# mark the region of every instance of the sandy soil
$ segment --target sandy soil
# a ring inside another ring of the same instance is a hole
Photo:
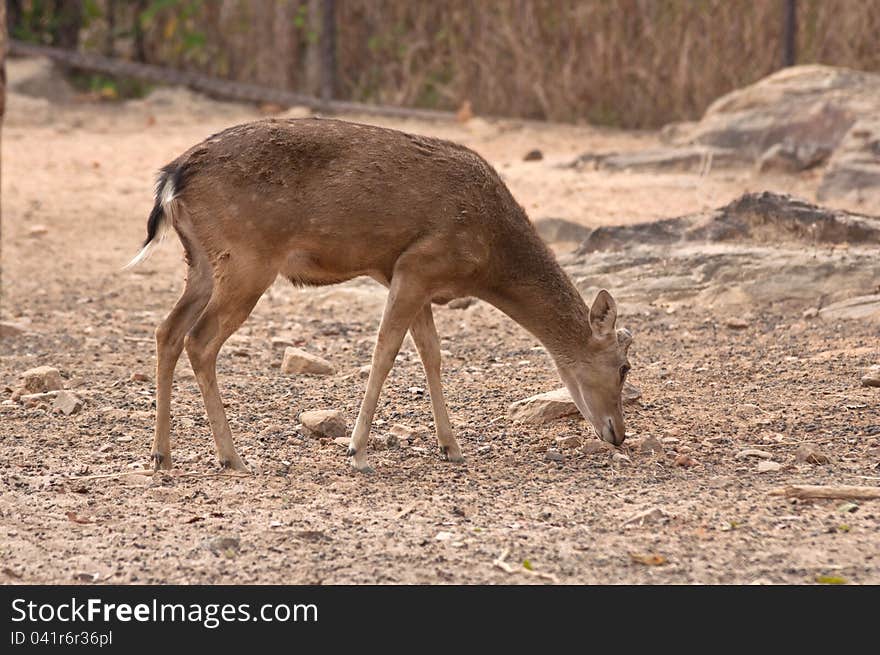
[[[812,583],[824,575],[859,583],[880,583],[880,503],[798,502],[767,495],[769,490],[790,483],[876,485],[880,475],[878,390],[859,386],[860,372],[878,361],[876,324],[804,321],[799,308],[755,307],[747,329],[733,330],[701,307],[661,308],[622,319],[635,335],[632,380],[644,392],[640,403],[627,407],[631,444],[650,435],[665,440],[663,455],[624,448],[630,462],[568,448],[561,463],[544,460],[559,435],[594,439],[584,422],[573,418],[538,427],[511,424],[505,414],[509,402],[559,386],[547,357],[531,336],[491,307],[479,303],[466,310],[437,309],[448,404],[468,463],[456,467],[435,455],[429,400],[409,389],[425,385],[413,344],[407,341],[380,399],[376,434],[400,422],[423,432],[410,446],[371,453],[375,476],[351,473],[340,445],[304,436],[296,417],[304,409],[339,408],[352,424],[365,382],[352,372],[368,363],[384,292],[372,283],[358,281],[330,289],[300,290],[278,281],[220,355],[219,379],[239,450],[256,473],[249,477],[216,477],[213,446],[197,388],[184,356],[179,365],[173,400],[174,472],[101,478],[82,477],[144,469],[152,435],[154,345],[151,332],[177,298],[184,277],[179,244],[172,237],[140,270],[119,273],[143,238],[155,169],[210,133],[259,115],[255,110],[167,93],[163,104],[43,106],[13,95],[3,137],[2,318],[28,325],[26,335],[0,340],[0,400],[8,400],[24,369],[53,365],[86,404],[72,417],[53,413],[49,405],[0,404],[0,582],[24,583]],[[634,175],[565,170],[557,166],[586,151],[628,150],[654,145],[657,136],[576,127],[474,121],[467,126],[396,122],[393,127],[460,140],[489,158],[533,218],[562,217],[589,225],[631,222],[678,215],[723,204],[746,190],[771,189],[813,198],[817,176],[757,178],[751,171],[717,171],[702,179],[692,175]],[[339,373],[328,377],[285,376],[270,338],[282,336],[330,359]],[[757,459],[736,457],[746,447],[769,451],[782,470],[760,473]],[[799,463],[794,451],[806,441],[831,458],[829,465]],[[663,511],[656,520],[627,522],[652,507]],[[544,151],[543,162],[521,161],[533,147]],[[681,455],[692,457],[693,466],[676,466]],[[492,564],[502,553],[509,569]]]

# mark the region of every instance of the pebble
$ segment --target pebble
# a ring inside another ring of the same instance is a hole
[[[62,383],[59,371],[55,368],[48,366],[40,366],[28,370],[23,373],[24,385],[25,390],[32,393],[38,393],[62,389]]]
[[[664,450],[662,443],[655,437],[649,435],[642,440],[638,449],[640,453],[651,454],[663,454]]]
[[[674,461],[674,465],[682,467],[689,468],[697,465],[699,463],[689,455],[685,454],[681,454],[676,457]]]
[[[757,469],[759,473],[772,472],[776,472],[782,470],[782,464],[771,460],[762,460],[758,465]]]
[[[348,429],[341,411],[337,410],[317,410],[301,412],[299,419],[308,435],[319,438],[329,438],[334,439],[348,436]]]
[[[607,442],[596,439],[589,439],[584,445],[581,450],[582,453],[589,455],[600,453],[606,453],[614,451],[614,446]]]
[[[562,436],[558,436],[554,439],[558,448],[575,448],[580,447],[582,443],[581,438],[575,435],[566,435]]]
[[[351,440],[347,437],[337,437],[333,439],[334,443],[342,447],[348,448]]]
[[[880,387],[880,365],[875,365],[868,368],[860,380],[862,385],[868,387]]]
[[[133,372],[130,377],[130,381],[141,382],[147,382],[151,379],[146,373],[140,372]]]
[[[300,349],[291,347],[285,349],[281,366],[281,371],[286,374],[301,374],[324,375],[331,375],[335,373],[335,369],[330,362],[323,358]]]
[[[755,449],[745,449],[740,451],[736,454],[735,458],[740,460],[745,459],[752,457],[767,460],[772,459],[772,454],[766,451]]]
[[[749,322],[742,318],[735,317],[728,319],[725,323],[726,327],[731,329],[740,330],[745,329],[749,327]]]
[[[19,336],[25,333],[24,327],[18,324],[10,322],[0,322],[0,338],[9,338]]]
[[[830,460],[828,456],[811,444],[804,443],[799,446],[795,452],[795,458],[797,462],[819,465],[828,464]]]
[[[475,303],[476,299],[472,297],[463,297],[454,299],[446,305],[451,309],[465,309],[469,307]]]
[[[615,452],[612,458],[612,462],[621,465],[630,465],[631,461],[630,457],[620,452]]]
[[[547,461],[561,462],[564,461],[565,457],[562,453],[554,450],[549,450],[544,454],[544,459]]]
[[[28,229],[28,236],[35,237],[47,235],[49,231],[47,226],[40,224],[35,224]]]
[[[83,401],[75,394],[68,391],[59,391],[55,398],[53,406],[53,411],[59,411],[68,416],[79,412],[83,406]]]
[[[526,154],[522,160],[528,162],[533,161],[539,161],[543,160],[544,156],[541,150],[537,149],[533,149],[526,153]]]

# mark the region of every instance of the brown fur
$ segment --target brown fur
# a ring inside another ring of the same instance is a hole
[[[247,316],[256,301],[279,273],[300,285],[331,284],[367,274],[390,288],[389,301],[380,330],[367,392],[352,440],[352,457],[357,468],[365,468],[363,453],[376,398],[407,328],[412,328],[439,402],[439,354],[429,301],[444,302],[459,296],[475,296],[491,302],[539,337],[562,372],[609,358],[602,368],[620,366],[620,350],[594,337],[587,306],[493,168],[475,152],[450,142],[344,121],[311,119],[289,120],[269,119],[230,128],[193,147],[164,169],[177,171],[178,188],[171,208],[172,223],[185,246],[190,269],[186,293],[156,335],[159,351],[157,438],[154,453],[158,465],[171,465],[167,434],[170,373],[184,340],[205,400],[221,461],[236,468],[244,467],[233,448],[216,385],[214,365],[220,346]],[[434,406],[440,445],[460,460],[460,454],[443,407]]]

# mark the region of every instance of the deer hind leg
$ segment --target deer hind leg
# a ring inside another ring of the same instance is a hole
[[[415,317],[410,327],[412,337],[420,356],[426,375],[439,447],[441,452],[449,461],[459,463],[464,461],[460,447],[455,438],[448,415],[441,384],[441,365],[440,344],[434,323],[431,305],[427,303]]]
[[[380,392],[386,378],[392,367],[403,340],[413,319],[427,300],[427,294],[417,275],[396,270],[391,283],[372,358],[372,364],[366,390],[352,435],[348,452],[353,468],[365,472],[373,471],[367,463],[366,455],[368,439]]]
[[[247,318],[258,300],[277,274],[276,270],[254,259],[247,261],[234,256],[223,258],[214,270],[214,289],[207,306],[185,339],[185,347],[201,392],[214,439],[219,462],[225,468],[247,471],[247,468],[235,449],[216,379],[216,362],[219,351],[225,341]]]
[[[205,260],[190,263],[183,293],[172,310],[155,331],[157,351],[156,392],[156,415],[155,434],[151,452],[151,457],[155,470],[171,468],[170,427],[170,399],[174,370],[183,348],[184,338],[206,306],[211,296],[212,288],[211,269]]]

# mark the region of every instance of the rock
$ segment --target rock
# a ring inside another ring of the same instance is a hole
[[[822,452],[815,446],[811,444],[803,443],[795,450],[795,458],[797,462],[819,465],[828,464],[830,460],[829,457]]]
[[[283,337],[277,336],[270,339],[271,348],[276,349],[294,347],[295,343],[294,339],[287,337]]]
[[[642,397],[642,393],[640,389],[634,385],[628,382],[625,382],[622,389],[621,395],[621,399],[624,404],[630,404],[638,400]]]
[[[531,150],[524,156],[523,161],[539,161],[543,159],[543,154],[541,150],[537,149]]]
[[[612,457],[612,463],[620,465],[629,465],[632,463],[630,457],[620,452],[615,452]]]
[[[725,326],[731,329],[738,330],[746,329],[750,326],[749,322],[739,317],[733,317],[725,320]]]
[[[25,334],[26,331],[24,326],[13,322],[0,322],[0,338],[10,338],[19,336]]]
[[[224,555],[228,557],[233,557],[240,551],[241,547],[240,540],[234,537],[221,537],[223,536],[209,539],[203,542],[203,546],[216,555]]]
[[[463,297],[461,298],[456,298],[450,301],[447,305],[450,309],[465,309],[473,305],[478,299],[471,297]]]
[[[811,319],[817,317],[819,313],[819,309],[815,307],[811,307],[807,309],[802,313],[802,318],[807,319]]]
[[[563,449],[568,448],[575,448],[580,447],[582,443],[581,438],[575,435],[566,435],[564,436],[559,436],[555,438],[556,446]]]
[[[579,413],[567,389],[563,387],[549,392],[535,395],[513,403],[508,407],[508,414],[512,421],[534,424],[544,424],[563,417]]]
[[[659,439],[653,436],[646,436],[641,442],[638,449],[640,453],[661,455],[664,453],[664,449]]]
[[[423,396],[425,393],[425,389],[420,387],[410,387],[409,386],[408,391],[411,395],[419,396]]]
[[[53,406],[53,411],[59,411],[68,416],[78,412],[82,409],[83,404],[81,399],[74,393],[67,391],[59,391],[55,398]]]
[[[328,438],[332,439],[348,437],[348,428],[341,412],[337,410],[316,410],[302,412],[299,419],[309,436],[320,438]]]
[[[742,459],[755,458],[766,460],[772,459],[772,454],[766,451],[755,449],[745,449],[740,451],[735,455],[735,459],[742,460]]]
[[[425,431],[423,428],[413,428],[403,424],[393,424],[389,430],[389,435],[400,441],[413,442],[417,441]],[[397,442],[393,446],[389,445],[389,447],[397,447]]]
[[[753,157],[730,148],[716,148],[701,146],[694,147],[680,147],[647,149],[629,153],[611,154],[603,156],[596,161],[596,167],[601,170],[613,171],[670,172],[698,171],[709,168],[721,168],[740,167],[752,163]]]
[[[821,65],[806,65],[785,68],[753,84],[724,95],[711,104],[698,124],[677,138],[678,144],[699,144],[731,149],[755,159],[775,144],[785,143],[834,150],[859,116],[876,116],[880,111],[880,75]]]
[[[615,451],[615,447],[610,443],[597,439],[588,439],[585,443],[581,450],[581,452],[587,455],[591,455],[599,453],[609,453]]]
[[[689,468],[697,465],[698,463],[695,459],[690,456],[686,454],[682,453],[677,456],[674,461],[674,465],[682,467]]]
[[[26,370],[23,375],[25,390],[34,393],[38,393],[62,389],[62,383],[59,371],[53,367],[47,366],[42,366]]]
[[[827,168],[817,194],[818,200],[849,200],[857,203],[871,200],[875,202],[880,199],[880,119],[877,114],[860,119],[853,124],[836,150]]]
[[[151,379],[146,373],[140,372],[133,372],[130,377],[130,381],[143,382],[147,382]]]
[[[377,450],[382,450],[398,448],[400,446],[400,442],[395,434],[388,434],[384,435],[374,435],[370,437],[371,447]]]
[[[575,222],[560,218],[544,218],[534,221],[534,225],[540,237],[547,243],[568,242],[581,242],[588,237],[592,229]]]
[[[829,321],[848,320],[880,321],[880,293],[870,295],[858,296],[830,304],[820,310],[818,315],[821,319]]]
[[[781,463],[770,460],[763,460],[758,463],[757,469],[759,473],[774,472],[780,471],[783,468]]]
[[[31,394],[20,394],[17,399],[24,404],[34,404],[52,399],[61,392],[57,390],[47,392]]]
[[[38,237],[46,235],[49,231],[47,227],[44,225],[37,224],[30,227],[27,232],[28,236],[33,237]]]
[[[545,454],[544,459],[547,461],[561,462],[564,461],[565,457],[562,453],[554,450],[548,450]]]
[[[653,507],[637,514],[624,521],[622,525],[625,526],[652,524],[663,522],[667,522],[671,517],[669,513],[658,507]]]
[[[875,365],[868,368],[860,380],[862,385],[868,387],[880,387],[880,365]]]
[[[107,443],[104,444],[98,448],[98,452],[101,453],[106,453],[112,450],[113,448],[113,444]]]
[[[281,366],[281,372],[288,374],[299,374],[330,375],[334,374],[335,370],[330,362],[318,356],[297,348],[291,347],[285,349]]]
[[[831,155],[831,148],[826,145],[822,145],[811,143],[799,144],[789,141],[775,144],[765,151],[758,160],[757,167],[760,172],[767,172],[798,173],[816,167],[825,163]]]

